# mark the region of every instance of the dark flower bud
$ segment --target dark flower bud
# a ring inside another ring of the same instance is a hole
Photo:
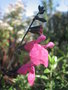
[[[41,21],[41,22],[45,22],[47,21],[43,18],[38,17],[40,16],[36,16],[35,19]]]
[[[43,33],[43,29],[41,25],[37,26],[35,26],[30,28],[30,32],[35,34],[39,34],[39,35]]]
[[[38,7],[39,13],[39,14],[43,14],[45,10],[44,11],[44,7],[39,5]]]

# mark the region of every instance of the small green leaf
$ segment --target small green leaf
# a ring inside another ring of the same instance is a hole
[[[48,56],[50,63],[52,60],[50,59],[52,59],[50,55],[48,55]]]
[[[53,56],[52,59],[51,63],[54,64],[55,64],[55,56]]]
[[[50,70],[48,68],[44,70],[44,73],[50,73]]]
[[[46,80],[49,78],[47,76],[43,75],[39,77]]]
[[[41,78],[46,80],[47,78],[48,80],[48,77],[44,75],[36,75],[36,78]]]

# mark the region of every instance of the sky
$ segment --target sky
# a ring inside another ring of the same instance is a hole
[[[68,11],[68,0],[59,0],[59,5],[56,9],[58,10],[56,11],[60,11],[64,12]],[[61,1],[61,2],[60,3],[60,1]]]
[[[39,5],[40,5],[42,0],[22,0],[22,3],[23,1],[26,6],[25,8],[26,10],[26,16],[30,16],[29,17],[33,15],[33,13],[37,11],[38,9],[37,10],[38,6]],[[53,0],[54,6],[56,9],[56,11],[60,11],[64,12],[68,11],[68,0]],[[12,4],[16,2],[18,0],[0,0],[0,12],[4,12],[5,11],[5,7],[6,9],[11,2]]]

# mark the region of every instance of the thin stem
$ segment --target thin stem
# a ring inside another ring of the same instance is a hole
[[[15,55],[14,55],[18,49],[18,48],[22,43],[25,37],[29,31],[29,30],[31,26],[35,20],[36,16],[38,16],[39,13],[37,13],[37,14],[33,19],[28,29],[22,39],[19,45],[15,50],[11,60],[8,65],[8,69],[9,69],[14,61],[14,59]]]
[[[51,68],[50,77],[50,90],[52,90],[52,70]]]
[[[35,20],[34,18],[33,20],[25,34],[22,39],[20,43],[20,45],[21,45],[25,37],[29,31],[29,30],[31,26]]]
[[[38,16],[39,13],[37,13],[37,14],[33,19],[28,29],[22,39],[20,43],[20,45],[21,45],[25,37],[29,31],[30,28],[35,20],[36,16]]]

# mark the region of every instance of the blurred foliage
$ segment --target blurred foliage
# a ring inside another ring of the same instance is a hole
[[[11,4],[7,10],[6,9],[6,13],[3,18],[3,19],[0,20],[0,90],[68,90],[68,12],[63,13],[61,12],[55,12],[53,15],[53,4],[52,0],[43,0],[42,2],[46,10],[44,16],[47,21],[46,26],[44,28],[44,33],[47,37],[46,43],[50,41],[53,41],[55,43],[55,47],[51,50],[49,50],[49,64],[48,68],[43,68],[45,67],[41,66],[36,67],[36,76],[35,83],[33,87],[31,87],[28,85],[27,76],[15,75],[10,75],[6,76],[5,73],[2,72],[4,68],[5,71],[4,72],[7,70],[8,64],[11,60],[13,53],[16,47],[21,40],[24,34],[26,28],[30,20],[27,18],[29,20],[25,21],[24,21],[22,17],[24,17],[22,13],[24,13],[25,12],[23,8],[24,8],[23,4],[20,2],[18,2],[14,5]],[[23,63],[23,64],[27,62],[28,56],[28,54],[23,51],[21,55],[16,55],[16,59],[14,63],[15,64],[10,67],[10,70],[16,68],[14,67],[18,66]],[[30,39],[30,34],[26,37],[25,41],[28,41],[29,37]],[[39,22],[35,23],[36,24]],[[21,29],[23,28],[24,30]],[[25,62],[24,60],[25,58]]]
[[[24,17],[25,9],[24,11],[24,6],[22,2],[18,0],[14,5],[10,4],[8,8],[6,10],[4,15],[0,20],[0,90],[20,90],[20,88],[23,89],[25,89],[27,84],[28,84],[26,78],[23,77],[25,76],[20,77],[22,76],[17,77],[16,69],[23,63],[23,64],[26,62],[23,62],[24,60],[23,61],[21,60],[25,58],[21,56],[25,56],[25,53],[23,53],[20,57],[17,52],[15,53],[14,54],[15,50],[22,39],[23,36],[26,30],[25,31],[27,24],[28,26],[29,20],[26,21],[23,17]],[[28,34],[25,40],[24,41],[24,42],[28,40],[26,39],[30,39],[30,34]],[[17,78],[15,81],[16,76]],[[24,80],[26,81],[23,81]],[[28,89],[28,86],[27,87]]]

